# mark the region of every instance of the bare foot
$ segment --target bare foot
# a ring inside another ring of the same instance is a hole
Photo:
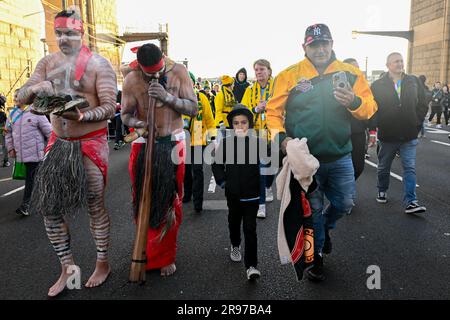
[[[102,285],[105,282],[109,275],[111,271],[111,269],[108,262],[101,262],[97,261],[96,266],[96,268],[94,272],[91,276],[88,281],[85,285],[85,287],[90,288],[98,287]]]
[[[62,266],[62,271],[60,277],[54,285],[50,288],[48,292],[48,296],[53,298],[60,294],[66,287],[67,283],[67,281],[71,276],[76,268],[78,268],[77,266],[73,265],[65,265],[67,266]]]
[[[164,277],[170,276],[173,275],[176,271],[176,266],[174,263],[170,265],[165,267],[161,268],[161,276]]]

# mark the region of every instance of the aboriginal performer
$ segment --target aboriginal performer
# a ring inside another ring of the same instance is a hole
[[[108,261],[108,251],[110,227],[110,220],[104,205],[104,196],[108,165],[107,120],[114,115],[117,89],[116,75],[109,61],[99,55],[92,53],[83,43],[84,27],[78,10],[72,7],[57,14],[54,21],[54,29],[58,46],[60,51],[47,56],[40,60],[33,74],[18,93],[18,100],[24,104],[31,104],[36,97],[66,95],[83,97],[87,102],[83,107],[59,115],[51,114],[52,134],[46,149],[46,156],[36,175],[30,208],[31,212],[38,212],[43,215],[47,234],[59,258],[62,268],[61,276],[48,292],[49,297],[55,297],[65,289],[67,281],[73,272],[75,264],[70,245],[70,235],[65,217],[69,213],[73,214],[80,209],[87,207],[90,218],[90,229],[96,244],[97,252],[96,268],[85,285],[87,288],[97,287],[105,282],[111,270]]]
[[[125,125],[136,129],[135,132],[143,132],[142,128],[148,128],[147,115],[151,99],[156,99],[155,124],[155,137],[153,153],[152,174],[152,192],[151,211],[146,250],[147,256],[146,270],[160,269],[161,276],[171,276],[176,270],[175,261],[177,236],[182,217],[183,184],[185,169],[185,137],[182,115],[194,117],[197,113],[197,101],[187,69],[182,65],[176,63],[164,56],[159,48],[153,44],[146,44],[141,47],[132,49],[137,55],[137,59],[130,64],[123,84],[122,105],[122,120]],[[132,184],[132,191],[134,212],[137,217],[145,168],[145,134],[133,142],[130,159],[129,168]]]

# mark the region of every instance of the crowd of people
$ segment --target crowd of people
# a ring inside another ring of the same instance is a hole
[[[388,203],[389,173],[393,159],[399,152],[404,172],[404,212],[408,214],[425,212],[426,208],[419,204],[416,194],[415,160],[419,133],[431,104],[430,122],[436,114],[438,129],[442,112],[448,125],[448,86],[436,83],[430,95],[418,77],[405,74],[402,55],[395,52],[386,57],[387,72],[370,86],[354,59],[340,60],[335,55],[331,31],[325,24],[315,24],[306,29],[303,45],[305,58],[273,77],[270,61],[259,59],[252,64],[256,82],[250,83],[244,67],[233,77],[226,75],[220,77],[220,83],[198,82],[193,74],[164,55],[156,45],[148,44],[133,49],[137,59],[121,69],[124,76],[122,91],[118,93],[116,76],[109,61],[82,45],[83,23],[77,11],[64,10],[55,17],[55,32],[60,52],[42,58],[26,84],[15,93],[14,100],[16,106],[8,116],[0,114],[6,139],[3,166],[9,165],[8,156],[26,164],[27,176],[23,203],[17,211],[21,215],[41,214],[50,241],[60,261],[62,274],[47,294],[54,297],[64,290],[71,266],[75,265],[66,215],[85,206],[88,210],[97,252],[95,269],[85,286],[97,287],[106,281],[111,270],[108,258],[110,221],[104,202],[108,166],[107,121],[114,119],[117,129],[114,149],[121,149],[127,141],[132,143],[129,165],[135,219],[142,210],[142,190],[146,172],[146,161],[151,164],[152,196],[146,251],[146,270],[159,269],[163,277],[176,273],[176,242],[183,215],[182,203],[193,201],[195,212],[203,211],[203,198],[205,151],[212,144],[212,168],[215,184],[224,189],[228,207],[228,228],[230,240],[230,260],[240,262],[243,256],[247,280],[255,280],[261,276],[258,266],[257,218],[267,218],[266,203],[274,201],[272,186],[276,177],[282,200],[282,221],[278,235],[281,263],[293,263],[299,280],[305,272],[311,281],[325,281],[324,255],[332,252],[332,232],[340,219],[351,213],[356,201],[355,181],[363,172],[367,146],[379,145],[378,192],[374,197],[379,204]],[[52,96],[61,94],[83,96],[89,106],[51,115],[50,119],[33,111],[33,99],[43,95]],[[154,143],[153,159],[146,159],[146,147]],[[149,122],[149,110],[154,107],[154,126]],[[244,235],[244,249],[241,245],[241,227]]]

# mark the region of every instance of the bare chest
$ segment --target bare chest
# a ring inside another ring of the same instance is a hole
[[[79,72],[81,77],[78,76],[77,71],[75,60],[63,59],[55,59],[48,64],[46,72],[46,80],[51,81],[57,94],[79,94],[83,95],[88,94],[92,94],[96,92],[95,83],[97,79],[90,60],[83,74]]]

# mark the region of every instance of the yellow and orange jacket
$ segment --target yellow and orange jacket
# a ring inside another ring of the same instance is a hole
[[[241,103],[250,109],[254,115],[254,130],[260,130],[267,129],[267,121],[265,112],[261,113],[256,113],[255,109],[261,101],[268,101],[272,93],[273,89],[273,85],[274,83],[273,78],[270,78],[267,84],[263,95],[262,93],[263,91],[260,84],[257,82],[252,85],[252,86],[247,88],[242,99]]]
[[[280,144],[287,137],[308,139],[308,146],[312,154],[322,162],[332,162],[352,152],[351,135],[351,117],[361,120],[366,120],[371,118],[378,108],[368,83],[360,70],[346,63],[333,59],[323,74],[321,76],[308,58],[282,71],[275,79],[273,94],[266,107],[267,125],[273,138],[279,137]],[[343,107],[334,97],[332,75],[340,71],[344,71],[355,94],[355,99],[350,108]]]
[[[211,106],[207,97],[202,93],[196,91],[198,103],[198,112],[196,116],[192,117],[187,116],[183,114],[183,120],[185,124],[184,128],[190,132],[191,138],[191,146],[205,146],[207,143],[207,132],[211,137],[215,137],[216,135],[215,123],[212,111]]]

